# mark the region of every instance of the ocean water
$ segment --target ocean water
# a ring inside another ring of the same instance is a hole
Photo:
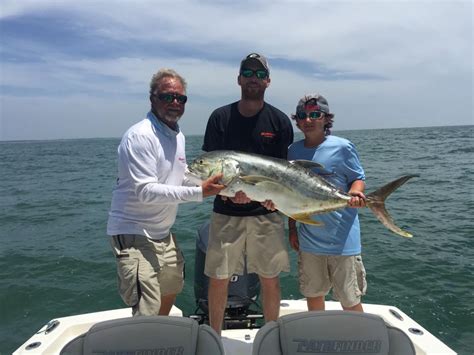
[[[108,208],[116,176],[116,148],[120,139],[83,139],[69,140],[14,142],[0,142],[0,353],[11,353],[49,320],[58,317],[124,307],[116,290],[115,264],[105,233]],[[368,210],[360,211],[364,262],[367,270],[368,290],[363,302],[389,304],[398,307],[460,354],[471,354],[474,350],[474,219],[473,215],[474,205],[474,126],[347,131],[333,132],[356,143],[367,177],[367,191],[371,190],[403,174],[420,174],[394,193],[387,202],[387,208],[400,226],[412,232],[415,238],[405,239],[386,230]],[[195,239],[199,226],[207,220],[211,210],[211,198],[202,203],[182,204],[174,230],[187,259],[185,291],[178,297],[177,304],[187,315],[195,311],[193,288]],[[299,298],[295,262],[295,253],[291,251],[292,271],[281,276],[283,298]],[[187,137],[188,161],[201,152],[202,136]]]

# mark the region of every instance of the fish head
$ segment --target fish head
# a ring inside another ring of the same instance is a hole
[[[193,180],[198,179],[202,181],[207,179],[212,176],[217,174],[222,173],[221,184],[228,185],[239,175],[240,169],[239,161],[217,154],[212,154],[210,153],[206,153],[198,157],[188,165],[186,175]]]

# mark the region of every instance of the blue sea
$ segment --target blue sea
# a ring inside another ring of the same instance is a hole
[[[105,232],[111,193],[116,177],[116,150],[119,138],[37,141],[0,142],[0,352],[8,355],[52,318],[124,307],[116,289],[115,264]],[[474,350],[474,178],[474,126],[338,131],[333,134],[350,139],[356,144],[367,178],[367,192],[404,174],[420,174],[419,178],[413,179],[394,193],[387,202],[387,208],[400,226],[414,234],[412,239],[401,238],[385,229],[368,210],[360,211],[364,262],[367,270],[368,290],[363,302],[395,305],[460,354],[472,354]],[[195,240],[198,228],[209,218],[212,205],[210,197],[204,203],[181,204],[174,230],[187,259],[185,291],[178,297],[177,304],[187,315],[195,311],[193,284]],[[297,284],[295,253],[291,251],[292,271],[281,276],[283,298],[301,299]],[[187,156],[189,161],[201,152],[202,136],[188,136],[187,141]]]

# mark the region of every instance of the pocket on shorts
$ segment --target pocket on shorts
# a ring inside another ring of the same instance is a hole
[[[127,305],[131,307],[135,306],[139,302],[138,279],[138,274],[139,260],[134,258],[125,258],[117,258],[117,267],[118,283],[119,293],[122,299]]]
[[[305,295],[306,291],[305,288],[306,284],[307,286],[308,280],[304,271],[303,263],[302,259],[302,255],[301,251],[298,251],[297,263],[298,269],[298,279],[299,289],[301,294]]]
[[[358,286],[362,296],[366,294],[367,285],[366,278],[366,271],[362,261],[362,257],[360,256],[356,256],[355,259],[356,270]]]

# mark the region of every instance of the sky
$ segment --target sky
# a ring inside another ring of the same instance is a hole
[[[473,125],[473,0],[414,1],[400,0],[387,1],[219,0],[131,1],[93,0],[0,0],[0,140],[32,140],[111,137],[121,137],[128,127],[144,118],[150,107],[148,94],[150,79],[160,68],[173,68],[187,79],[189,100],[179,126],[186,135],[203,135],[210,113],[216,108],[238,100],[241,94],[237,81],[240,60],[252,51],[262,54],[269,59],[271,82],[264,99],[289,115],[294,113],[297,102],[305,93],[320,93],[328,100],[331,111],[335,113],[334,131],[343,130],[461,125]]]

